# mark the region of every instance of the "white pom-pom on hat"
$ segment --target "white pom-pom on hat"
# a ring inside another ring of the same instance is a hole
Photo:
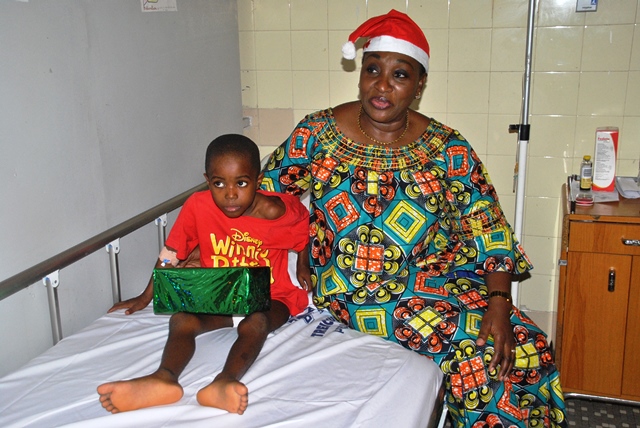
[[[422,65],[428,72],[430,51],[429,45],[423,32],[418,25],[405,14],[392,9],[388,14],[371,18],[363,23],[349,36],[348,41],[342,48],[343,58],[351,60],[356,58],[355,42],[361,37],[370,38],[363,48],[364,52],[373,51],[396,52],[412,57]]]
[[[350,41],[349,41],[342,45],[342,52],[343,58],[350,60],[352,60],[356,58],[356,48],[354,43]]]

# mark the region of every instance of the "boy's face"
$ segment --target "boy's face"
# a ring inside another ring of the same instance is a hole
[[[236,218],[245,215],[250,215],[254,208],[256,191],[261,183],[263,176],[262,172],[258,176],[252,168],[249,159],[235,154],[227,154],[211,158],[208,170],[204,175],[215,204],[227,217]]]

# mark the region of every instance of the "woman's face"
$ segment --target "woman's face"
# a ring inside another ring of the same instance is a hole
[[[421,73],[423,67],[414,59],[405,55],[392,52],[368,52],[364,54],[359,83],[360,96],[365,112],[375,122],[387,123],[395,121],[405,121],[407,110],[418,94],[422,92],[426,79],[426,73]]]

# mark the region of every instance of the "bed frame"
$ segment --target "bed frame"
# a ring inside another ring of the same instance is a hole
[[[0,426],[7,427],[129,427],[187,426],[246,427],[360,427],[381,426],[432,427],[444,425],[442,373],[431,360],[377,337],[360,333],[342,326],[326,311],[309,306],[307,310],[270,335],[258,359],[243,379],[250,391],[249,407],[243,416],[197,405],[195,392],[210,382],[221,369],[229,349],[237,335],[234,327],[207,333],[198,338],[196,354],[180,379],[186,393],[178,403],[112,415],[101,408],[95,388],[101,383],[144,375],[157,368],[168,331],[168,316],[154,315],[151,306],[128,317],[121,311],[104,315],[79,332],[63,339],[58,302],[58,271],[105,247],[110,260],[113,301],[120,302],[120,284],[118,267],[119,239],[153,221],[158,227],[158,246],[162,248],[165,238],[168,213],[178,208],[195,191],[206,189],[205,183],[179,195],[12,277],[0,282],[0,301],[40,280],[47,285],[52,334],[54,346],[18,370],[0,379]]]

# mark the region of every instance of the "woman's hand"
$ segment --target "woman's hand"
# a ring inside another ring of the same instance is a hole
[[[489,299],[489,306],[482,320],[480,330],[476,344],[481,347],[486,344],[489,335],[493,336],[494,348],[494,354],[488,368],[490,372],[499,368],[498,378],[502,380],[506,379],[513,368],[515,360],[515,340],[512,326],[510,320],[510,315],[512,308],[511,301],[499,296],[497,296]],[[485,279],[489,292],[494,291],[508,291],[510,287],[511,274],[502,272],[498,272],[485,275]]]

